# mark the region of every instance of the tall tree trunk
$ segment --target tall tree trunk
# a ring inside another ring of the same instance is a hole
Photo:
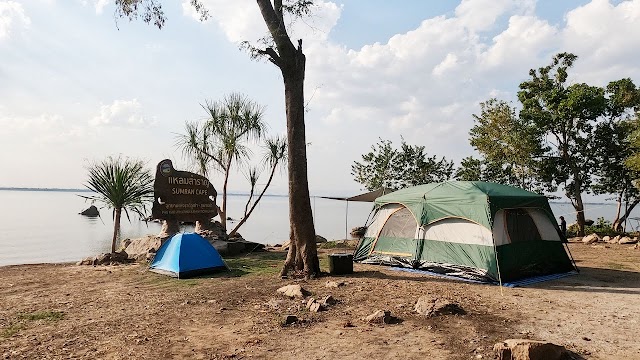
[[[289,213],[291,229],[296,245],[296,258],[301,260],[302,264],[296,261],[296,268],[302,267],[305,277],[314,277],[320,272],[317,251],[313,218],[308,185],[305,126],[304,117],[304,89],[305,57],[299,44],[293,61],[289,61],[281,66],[285,88],[285,94],[287,125],[288,167],[289,193]],[[283,273],[287,272],[291,262],[285,262]]]
[[[112,240],[111,253],[115,253],[116,251],[116,244],[120,230],[121,214],[122,209],[121,208],[117,208],[115,209],[114,210],[114,227],[113,236]]]
[[[620,225],[618,224],[620,224],[619,218],[620,220],[620,214],[621,210],[623,193],[619,193],[617,197],[617,202],[616,200],[617,206],[616,213],[614,218],[612,222],[612,228],[614,231],[618,231],[616,229],[616,224]]]
[[[585,236],[585,223],[584,204],[582,200],[581,191],[581,182],[576,174],[574,176],[574,180],[573,199],[572,203],[576,212],[576,219],[578,227],[578,236]]]
[[[620,217],[617,221],[612,224],[612,227],[614,231],[622,231],[623,229],[622,225],[626,220],[631,213],[634,208],[640,203],[640,199],[635,199],[629,204],[622,217]]]

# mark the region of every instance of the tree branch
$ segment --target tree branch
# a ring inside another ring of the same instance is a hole
[[[273,48],[269,47],[264,50],[258,50],[258,53],[262,55],[266,55],[268,56],[268,60],[274,64],[279,67],[281,67],[281,58]]]

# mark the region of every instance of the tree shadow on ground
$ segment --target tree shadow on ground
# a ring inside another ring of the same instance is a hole
[[[592,293],[596,292],[616,294],[635,294],[640,295],[640,273],[636,272],[620,270],[588,267],[579,267],[580,272],[577,275],[532,285],[529,287],[552,290],[560,290]]]
[[[522,288],[534,288],[552,290],[561,290],[581,292],[599,292],[615,294],[635,294],[640,295],[640,273],[636,272],[610,269],[584,267],[580,267],[580,273],[563,278],[546,281],[526,286],[522,286]],[[391,274],[386,271],[396,271],[392,268],[386,268],[381,271],[372,270],[358,271],[343,277],[366,278],[371,278],[391,280],[401,280],[417,282],[462,283],[481,285],[496,285],[489,283],[484,283],[468,282],[463,279],[458,280],[426,274],[413,273],[404,275],[400,270],[397,274]]]

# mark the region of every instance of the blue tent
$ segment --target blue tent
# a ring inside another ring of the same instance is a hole
[[[155,257],[150,266],[150,271],[179,278],[185,278],[208,274],[221,270],[226,270],[227,266],[215,248],[205,239],[201,236],[195,233],[181,233],[173,236],[159,248]]]

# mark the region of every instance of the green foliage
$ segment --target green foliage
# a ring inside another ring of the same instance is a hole
[[[536,184],[537,165],[536,160],[545,150],[541,140],[541,134],[533,124],[521,121],[514,108],[507,103],[496,99],[491,99],[481,104],[481,113],[473,116],[475,120],[475,125],[470,131],[470,143],[484,158],[478,162],[463,161],[460,176],[466,177],[472,174],[481,178],[485,181],[491,181],[533,190]],[[469,165],[476,169],[476,174],[468,173]]]
[[[142,161],[118,157],[110,157],[100,162],[90,163],[87,167],[89,174],[85,187],[98,195],[80,196],[93,202],[98,202],[113,210],[114,224],[114,234],[112,242],[112,252],[115,252],[115,245],[119,231],[121,211],[124,210],[126,217],[130,221],[129,211],[136,214],[141,218],[145,218],[146,206],[153,198],[153,177]]]
[[[207,101],[203,107],[207,113],[207,119],[202,123],[190,122],[185,123],[185,133],[177,136],[177,146],[181,149],[184,156],[195,164],[201,174],[207,176],[210,168],[220,171],[224,177],[222,196],[222,205],[220,211],[221,222],[226,228],[227,200],[227,191],[229,175],[234,165],[239,167],[246,166],[251,154],[248,146],[249,142],[262,140],[266,133],[266,124],[263,120],[264,108],[243,94],[233,93],[216,102]],[[283,162],[286,152],[286,142],[282,139],[268,139],[265,146],[266,150],[264,162],[272,167],[272,174],[276,167]],[[261,172],[259,167],[249,167],[246,175],[251,185],[252,195]],[[249,203],[246,204],[244,219],[250,214]],[[272,176],[263,191],[269,186]]]
[[[362,156],[362,162],[355,161],[352,165],[352,174],[356,182],[364,185],[366,189],[372,191],[382,187],[397,189],[433,182],[438,182],[450,179],[453,172],[453,162],[447,161],[444,157],[439,160],[434,156],[428,157],[423,146],[414,146],[407,144],[403,139],[400,149],[393,149],[391,141],[380,139],[379,143],[372,145],[372,151]]]
[[[599,217],[594,224],[589,226],[585,226],[585,234],[590,234],[595,233],[601,236],[615,236],[620,235],[623,233],[613,230],[611,221],[607,220],[606,221],[603,217]],[[577,224],[573,224],[567,228],[567,233],[568,237],[573,237],[578,236],[578,229]]]

